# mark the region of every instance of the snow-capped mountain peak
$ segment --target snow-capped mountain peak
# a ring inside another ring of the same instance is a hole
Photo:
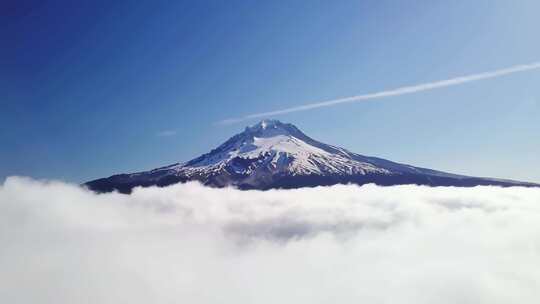
[[[372,182],[384,185],[405,184],[410,183],[430,185],[453,185],[457,186],[488,185],[534,185],[525,183],[492,179],[478,178],[453,174],[396,163],[384,159],[360,155],[341,148],[322,143],[307,136],[294,125],[274,120],[263,120],[257,124],[246,127],[244,131],[235,135],[213,150],[187,162],[175,164],[145,172],[115,175],[108,178],[100,179],[86,183],[87,186],[98,191],[108,191],[117,190],[128,193],[135,186],[165,185],[192,180],[197,180],[207,185],[220,187],[233,186],[244,189],[295,188],[305,186],[330,185],[338,183],[351,183],[362,184]]]
[[[312,174],[365,174],[371,172],[390,174],[388,170],[376,167],[372,164],[354,159],[351,154],[316,141],[308,137],[292,124],[285,124],[275,120],[264,120],[257,124],[246,128],[244,132],[234,136],[216,149],[189,162],[173,168],[188,175],[198,174],[202,171],[211,172],[217,172],[224,170],[233,175],[250,175],[254,173],[267,175],[276,173],[293,175]]]
[[[286,124],[276,120],[265,119],[254,125],[246,127],[244,133],[256,137],[270,137],[278,135],[287,135],[292,136],[297,133],[302,131],[297,129],[294,125],[290,124]]]

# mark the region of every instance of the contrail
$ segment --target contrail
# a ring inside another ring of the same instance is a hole
[[[218,124],[231,124],[251,119],[303,111],[324,107],[334,106],[340,104],[357,102],[380,98],[410,94],[446,87],[453,86],[476,81],[494,78],[525,71],[540,69],[540,61],[528,64],[517,65],[510,67],[481,73],[464,76],[433,82],[420,84],[411,86],[407,86],[385,91],[330,100],[277,110],[266,112],[250,114],[245,116],[234,118],[226,119],[218,122]]]

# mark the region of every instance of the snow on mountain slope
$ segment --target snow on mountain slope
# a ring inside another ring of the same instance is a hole
[[[384,185],[415,183],[413,184],[468,186],[489,184],[506,186],[513,185],[530,185],[525,183],[471,177],[453,174],[401,164],[378,158],[360,155],[341,148],[325,144],[310,138],[293,125],[280,122],[276,120],[264,120],[234,136],[212,151],[185,163],[175,164],[145,172],[117,175],[89,182],[84,185],[97,191],[114,191],[128,192],[135,186],[165,185],[192,180],[197,180],[207,185],[220,187],[225,186],[234,186],[245,189],[293,188],[306,186],[329,185],[339,183],[353,183],[360,184],[372,182]]]

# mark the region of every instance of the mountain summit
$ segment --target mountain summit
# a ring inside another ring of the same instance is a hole
[[[294,125],[274,120],[263,120],[231,138],[215,149],[185,163],[179,163],[144,172],[117,175],[88,182],[84,185],[95,191],[102,192],[119,191],[128,194],[135,186],[164,186],[194,180],[209,186],[219,187],[232,186],[243,189],[297,188],[301,187],[350,183],[358,184],[375,183],[381,185],[416,184],[434,186],[466,186],[487,185],[510,186],[538,186],[534,184],[506,180],[481,178],[452,174],[393,162],[379,158],[360,155],[341,148],[319,142],[307,136]]]

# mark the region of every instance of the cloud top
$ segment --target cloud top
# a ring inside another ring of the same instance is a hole
[[[130,195],[114,193],[97,195],[74,185],[11,177],[0,188],[0,302],[11,303],[274,303],[356,303],[361,302],[394,303],[536,303],[540,297],[540,271],[536,266],[540,257],[540,189],[484,187],[467,188],[408,186],[382,187],[373,185],[320,187],[293,190],[241,191],[233,189],[211,189],[195,183],[181,184],[163,188],[138,188]]]

